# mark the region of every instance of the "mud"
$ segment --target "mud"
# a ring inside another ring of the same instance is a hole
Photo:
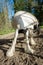
[[[35,50],[34,54],[28,53],[29,54],[25,53],[24,48],[26,45],[24,37],[21,37],[22,36],[21,33],[17,41],[17,44],[16,44],[16,50],[13,57],[9,58],[6,56],[6,53],[9,48],[12,45],[12,40],[9,39],[0,39],[0,65],[43,65],[43,32],[41,32],[41,34],[39,36],[35,36],[34,39],[36,41],[37,44],[36,44],[36,46],[31,46]],[[19,39],[20,38],[20,39]]]

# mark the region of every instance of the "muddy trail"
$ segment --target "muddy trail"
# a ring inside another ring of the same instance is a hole
[[[10,47],[11,47],[13,39],[0,39],[0,65],[43,65],[43,32],[40,32],[42,33],[38,36],[34,36],[34,39],[37,44],[34,46],[30,46],[35,50],[34,54],[28,53],[28,54],[24,52],[24,49],[26,45],[25,40],[23,35],[21,33],[17,41],[16,48],[16,50],[13,57],[9,58],[6,56],[6,53],[9,48]]]

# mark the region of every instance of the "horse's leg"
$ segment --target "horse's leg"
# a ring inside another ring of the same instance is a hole
[[[18,30],[20,29],[16,29],[14,41],[13,39],[13,43],[11,47],[7,52],[7,56],[10,57],[14,55],[15,49],[16,42],[18,35]]]
[[[27,30],[26,34],[26,38],[27,48],[26,46],[25,50],[28,54],[29,52],[34,53],[34,50],[30,47],[29,42],[29,37],[28,39],[29,31],[30,30]]]
[[[30,41],[32,45],[36,45],[36,44],[33,38],[33,30],[30,30]]]
[[[14,55],[15,49],[16,42],[18,35],[18,29],[16,29],[14,41],[13,39],[13,43],[11,47],[7,52],[7,56],[11,57],[12,56]]]

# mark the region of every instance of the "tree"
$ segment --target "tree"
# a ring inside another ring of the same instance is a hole
[[[0,12],[0,29],[1,31],[4,27],[5,23],[4,13],[2,12]]]
[[[14,6],[15,12],[22,10],[29,11],[30,11],[31,3],[27,0],[14,0]]]
[[[8,21],[10,21],[8,17],[8,8],[7,4],[9,0],[3,0],[3,4],[1,0],[1,2],[0,6],[1,5],[0,9],[1,7],[0,16],[0,30],[7,29],[5,30],[10,29],[11,29],[12,25],[11,27],[11,22]]]
[[[36,16],[40,23],[41,26],[43,23],[43,0],[14,0],[14,8],[15,12],[22,10],[24,10],[30,12],[34,15]],[[39,16],[40,16],[40,17],[39,18]]]

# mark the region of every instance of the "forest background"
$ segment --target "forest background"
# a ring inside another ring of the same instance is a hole
[[[10,33],[10,32],[14,32],[15,30],[13,28],[11,23],[14,22],[12,20],[14,16],[15,12],[22,10],[29,12],[36,16],[36,17],[39,21],[41,29],[42,27],[43,29],[43,0],[0,0],[0,35]]]

